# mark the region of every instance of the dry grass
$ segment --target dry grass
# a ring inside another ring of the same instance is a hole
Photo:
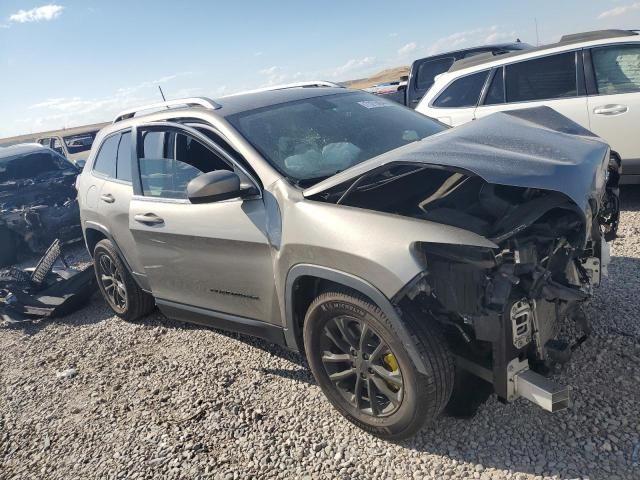
[[[380,83],[399,80],[401,76],[409,74],[409,66],[402,66],[383,70],[367,78],[358,79],[341,82],[346,86],[357,89],[364,89]]]

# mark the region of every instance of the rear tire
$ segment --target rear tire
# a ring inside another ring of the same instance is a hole
[[[153,296],[144,291],[138,286],[121,259],[111,241],[106,238],[97,243],[94,249],[94,268],[98,285],[106,302],[115,314],[127,321],[134,321],[150,313],[155,308],[155,301]]]
[[[17,244],[15,236],[9,229],[0,226],[0,267],[10,266],[16,263],[17,257]]]
[[[380,309],[367,298],[354,292],[330,291],[319,295],[308,308],[304,325],[304,344],[309,364],[314,377],[333,406],[348,420],[369,433],[394,442],[414,435],[426,422],[431,421],[442,412],[450,397],[454,379],[454,370],[452,358],[440,333],[426,318],[417,318],[404,311],[405,326],[409,331],[411,343],[419,357],[424,374],[420,372],[399,337],[393,324]],[[381,355],[384,363],[379,361]]]

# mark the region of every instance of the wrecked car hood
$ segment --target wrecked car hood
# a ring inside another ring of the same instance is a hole
[[[597,197],[599,192],[604,189],[605,179],[609,148],[604,141],[568,118],[546,106],[528,109],[496,113],[475,121],[445,131],[363,162],[304,190],[303,195],[308,197],[392,163],[414,163],[456,168],[477,175],[487,182],[502,185],[541,189],[563,193],[576,203],[584,212],[587,208],[589,199]]]
[[[74,199],[77,195],[75,188],[76,173],[56,173],[58,174],[39,177],[32,179],[0,182],[0,210],[28,207],[38,205],[61,205],[66,201]]]

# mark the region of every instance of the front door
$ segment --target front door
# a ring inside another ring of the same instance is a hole
[[[161,305],[169,301],[172,306],[197,307],[214,313],[224,313],[256,320],[270,321],[275,290],[271,249],[265,230],[266,223],[264,203],[259,194],[243,199],[238,198],[217,202],[192,204],[187,198],[186,189],[190,180],[202,174],[216,170],[234,170],[242,176],[242,172],[218,151],[209,139],[189,127],[177,127],[172,124],[158,124],[138,128],[137,136],[137,151],[140,184],[130,204],[129,226],[135,240],[152,292]]]
[[[640,175],[640,140],[634,131],[640,123],[640,44],[622,44],[591,49],[591,54],[597,94],[588,96],[588,109],[590,117],[591,130],[610,144],[611,149],[619,154],[623,162],[623,173]]]

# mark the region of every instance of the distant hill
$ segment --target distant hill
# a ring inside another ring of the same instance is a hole
[[[409,66],[402,66],[383,70],[372,75],[370,77],[345,81],[340,83],[348,87],[358,89],[362,89],[370,87],[376,84],[399,80],[401,76],[408,75],[409,73]]]

